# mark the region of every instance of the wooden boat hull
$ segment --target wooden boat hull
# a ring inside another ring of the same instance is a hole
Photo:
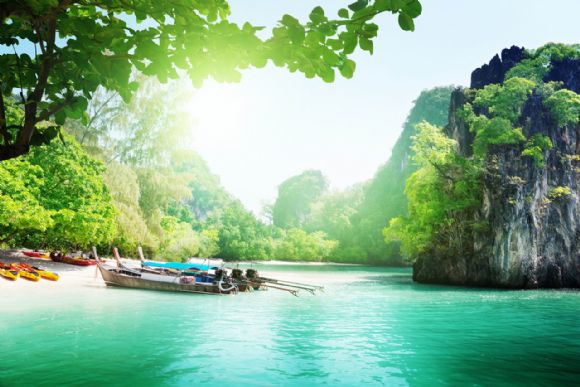
[[[188,284],[178,282],[179,277],[173,277],[173,280],[169,275],[167,281],[158,281],[142,278],[139,274],[132,275],[123,270],[111,269],[105,267],[101,264],[97,265],[107,286],[115,286],[128,288],[152,290],[206,294],[232,294],[236,290],[221,291],[217,285],[211,284],[202,284],[198,283]]]

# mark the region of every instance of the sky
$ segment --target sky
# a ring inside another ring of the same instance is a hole
[[[219,84],[211,81],[193,93],[188,108],[191,118],[190,137],[183,140],[204,158],[213,172],[220,177],[223,186],[258,216],[264,204],[274,202],[278,185],[288,178],[309,169],[319,169],[328,178],[333,189],[341,189],[372,178],[379,167],[387,161],[414,100],[422,90],[445,85],[468,86],[471,72],[485,63],[504,48],[513,45],[535,48],[549,42],[580,43],[580,0],[421,0],[424,12],[415,22],[415,32],[403,32],[397,25],[396,17],[391,14],[382,15],[375,21],[380,26],[379,35],[374,42],[374,56],[358,50],[352,57],[357,63],[357,70],[350,81],[337,76],[335,83],[328,84],[319,79],[306,79],[303,75],[270,65],[265,68],[244,71],[242,82],[235,84]],[[314,6],[321,5],[329,16],[355,0],[231,0],[232,21],[242,23],[247,21],[270,30],[285,13],[290,14],[305,22]]]
[[[549,42],[580,43],[580,1],[574,0],[488,0],[482,1],[422,0],[423,13],[416,21],[416,29],[413,33],[400,31],[393,15],[383,15],[377,20],[380,28],[373,55],[358,51],[354,57],[357,64],[355,76],[349,80],[338,77],[332,85],[272,66],[245,71],[240,84],[220,84],[209,82],[191,98],[191,113],[196,118],[192,128],[192,145],[203,157],[228,191],[241,200],[247,208],[259,215],[263,204],[275,201],[278,185],[288,178],[308,169],[319,169],[328,177],[332,188],[339,189],[372,178],[378,167],[387,161],[413,101],[422,90],[444,85],[469,85],[470,73],[504,48],[513,45],[535,48]],[[294,0],[231,0],[232,20],[272,28],[285,12],[305,21],[311,9],[318,5],[326,9],[327,15],[350,2],[340,0],[326,1]]]

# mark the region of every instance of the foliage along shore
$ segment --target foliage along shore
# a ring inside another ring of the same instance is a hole
[[[100,90],[89,103],[86,114],[81,119],[65,121],[63,134],[49,143],[33,147],[28,155],[0,162],[0,243],[4,246],[25,246],[29,248],[70,250],[87,249],[95,243],[104,252],[117,245],[125,256],[135,254],[138,245],[142,245],[147,256],[163,260],[180,260],[191,256],[220,257],[229,260],[252,260],[319,261],[400,266],[409,264],[400,257],[397,244],[386,245],[381,231],[393,216],[405,214],[404,180],[415,170],[408,148],[417,123],[426,120],[438,125],[445,124],[451,88],[445,87],[423,92],[416,101],[390,159],[372,180],[340,192],[330,192],[326,178],[318,171],[307,171],[280,184],[278,199],[264,210],[267,222],[260,220],[223,189],[218,179],[195,152],[181,147],[189,118],[180,102],[184,99],[177,84],[165,86],[151,79],[140,78],[141,86],[128,105],[116,94]],[[8,123],[21,121],[23,113],[15,99],[8,100]]]
[[[149,257],[165,260],[179,260],[190,256],[221,257],[227,260],[325,261],[388,265],[414,264],[414,277],[417,281],[485,286],[522,287],[579,287],[579,274],[574,263],[580,245],[578,175],[580,102],[578,81],[580,46],[549,44],[533,51],[512,47],[472,74],[472,86],[467,89],[437,88],[421,93],[410,113],[390,158],[372,180],[339,192],[330,192],[323,173],[311,170],[285,180],[279,187],[277,200],[263,211],[267,222],[258,219],[223,189],[218,179],[195,152],[181,147],[187,115],[175,108],[181,104],[177,85],[163,86],[145,77],[129,104],[117,94],[100,90],[90,102],[85,116],[65,121],[65,132],[58,138],[32,148],[28,155],[0,163],[0,244],[51,249],[85,249],[94,243],[107,252],[115,244],[128,256],[141,244]],[[8,99],[8,124],[21,121],[23,113],[15,99]]]

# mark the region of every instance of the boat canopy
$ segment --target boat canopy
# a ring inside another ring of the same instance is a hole
[[[181,270],[186,270],[197,269],[202,271],[206,271],[216,267],[205,264],[200,264],[173,262],[165,262],[147,261],[143,261],[142,264],[144,266],[169,268]]]

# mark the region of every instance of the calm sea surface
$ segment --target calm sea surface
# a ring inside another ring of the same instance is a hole
[[[503,291],[420,285],[412,282],[409,270],[344,266],[261,266],[262,274],[324,285],[327,292],[314,296],[303,294],[298,298],[273,290],[220,297],[106,288],[90,269],[70,283],[33,284],[21,284],[18,293],[7,280],[0,284],[0,386],[85,385],[153,386],[230,386],[235,385],[262,386],[357,386],[372,385],[403,386],[470,385],[487,386],[510,385],[580,385],[580,291]]]

